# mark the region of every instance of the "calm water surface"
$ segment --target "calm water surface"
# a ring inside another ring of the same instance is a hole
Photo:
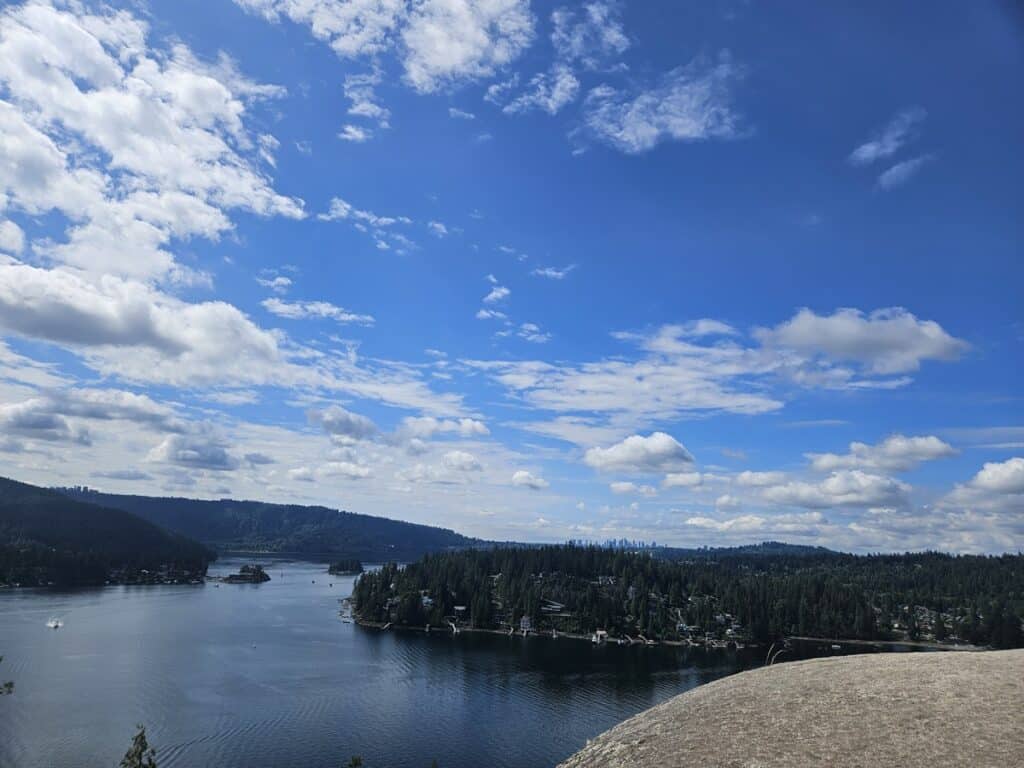
[[[687,649],[596,647],[579,641],[367,631],[339,620],[338,601],[350,593],[352,577],[328,577],[322,564],[280,561],[269,568],[273,581],[260,585],[121,587],[60,593],[34,590],[0,590],[0,680],[15,680],[15,696],[0,698],[0,765],[4,767],[117,766],[138,723],[144,723],[162,768],[215,765],[219,768],[337,768],[352,755],[362,755],[368,768],[426,768],[435,757],[441,768],[550,768],[600,732],[650,706],[703,683],[761,663],[765,650],[734,652]],[[236,571],[242,560],[222,560],[211,567],[211,575]],[[44,626],[51,615],[66,623],[58,632]]]

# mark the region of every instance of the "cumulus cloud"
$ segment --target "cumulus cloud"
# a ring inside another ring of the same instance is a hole
[[[1024,458],[1014,457],[1002,462],[985,463],[983,467],[969,483],[973,487],[982,490],[1000,494],[1024,494]]]
[[[526,487],[535,490],[541,490],[549,487],[549,483],[541,477],[536,476],[525,470],[517,470],[512,477],[512,484],[516,486]]]
[[[353,413],[337,405],[334,405],[322,410],[312,410],[307,414],[311,423],[321,426],[332,438],[336,438],[343,442],[363,440],[372,437],[377,431],[377,426],[372,420],[360,414]]]
[[[911,107],[897,114],[884,129],[879,132],[870,140],[856,147],[850,155],[849,160],[851,164],[859,166],[870,164],[878,160],[887,158],[893,155],[916,136],[919,127],[927,115],[926,111],[919,107]]]
[[[770,472],[752,471],[742,471],[736,477],[736,484],[748,487],[763,487],[780,484],[785,481],[785,474],[781,472],[769,471]]]
[[[147,461],[169,464],[192,469],[216,471],[229,471],[237,469],[240,465],[239,459],[233,455],[226,441],[212,432],[199,432],[191,434],[173,434],[168,436],[147,455]]]
[[[25,246],[25,238],[23,230],[14,222],[7,220],[0,220],[0,252],[17,255],[23,251]]]
[[[624,92],[605,84],[593,88],[586,97],[584,107],[584,122],[587,130],[594,138],[626,153],[635,154],[650,150],[664,140],[695,141],[738,138],[742,132],[740,118],[732,104],[732,90],[742,74],[727,52],[722,52],[715,62],[700,58],[663,76],[657,85],[643,90]]]
[[[317,476],[336,477],[341,477],[353,480],[359,480],[368,478],[372,476],[372,471],[369,467],[348,461],[331,461],[322,465],[315,470]]]
[[[171,240],[198,237],[215,239],[233,226],[228,213],[236,208],[261,215],[304,216],[302,201],[277,194],[259,164],[273,148],[273,141],[255,136],[246,128],[247,112],[259,101],[283,95],[282,88],[260,84],[243,77],[227,56],[210,63],[199,60],[183,43],[151,47],[146,23],[127,11],[86,12],[81,5],[55,6],[42,1],[9,8],[0,16],[0,83],[8,99],[0,103],[0,189],[12,208],[32,215],[55,211],[67,218],[66,240],[41,243],[36,248],[52,261],[96,274],[115,274],[139,279],[172,278],[183,280],[203,279],[178,264],[167,248]]]
[[[442,458],[443,464],[447,469],[462,472],[472,472],[481,471],[483,467],[473,454],[460,450],[454,450],[445,453]]]
[[[460,81],[490,76],[514,61],[533,40],[535,19],[530,11],[528,0],[422,0],[412,7],[401,35],[404,52],[405,78],[416,91],[431,92]]]
[[[689,451],[673,437],[663,432],[655,432],[647,436],[633,435],[618,443],[607,448],[596,447],[587,450],[584,456],[585,463],[601,471],[666,472],[686,468],[695,461]]]
[[[395,27],[406,11],[406,0],[352,0],[348,2],[335,2],[331,0],[310,0],[306,2],[296,2],[292,0],[234,0],[238,5],[267,19],[275,22],[284,17],[298,24],[309,26],[313,35],[329,44],[336,54],[342,57],[351,58],[383,52],[392,44],[390,38]]]
[[[638,484],[631,481],[618,481],[610,483],[609,487],[612,492],[616,494],[632,494],[641,495],[647,497],[652,497],[657,495],[657,491],[653,486],[645,484]]]
[[[809,309],[802,309],[791,319],[773,328],[756,330],[755,335],[765,346],[787,348],[811,355],[824,355],[834,360],[859,362],[867,366],[871,372],[884,375],[917,371],[924,360],[956,360],[969,348],[967,343],[950,335],[937,322],[921,320],[904,308],[894,307],[865,314],[859,310],[847,308],[837,310],[831,315],[819,315]]]
[[[841,470],[832,473],[829,477],[818,483],[794,481],[765,488],[762,495],[767,500],[778,504],[796,506],[814,509],[848,506],[861,507],[897,507],[906,505],[911,486],[890,477],[867,473],[860,470]]]
[[[461,437],[481,437],[490,434],[486,425],[481,421],[472,418],[450,419],[440,419],[428,416],[421,417],[405,417],[396,430],[396,435],[404,440],[418,439],[428,440],[439,434],[455,434]]]
[[[678,473],[670,473],[666,475],[662,482],[662,487],[667,489],[677,487],[687,488],[700,486],[703,482],[703,475],[699,472],[682,472]]]
[[[814,469],[820,471],[833,471],[839,469],[853,469],[857,468],[890,471],[905,471],[911,469],[924,462],[956,455],[956,449],[935,436],[921,436],[907,437],[896,433],[874,446],[860,442],[851,442],[848,454],[822,453],[806,453]]]

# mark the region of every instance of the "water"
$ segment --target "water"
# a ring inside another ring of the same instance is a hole
[[[374,632],[340,621],[338,601],[349,594],[353,578],[328,576],[320,564],[280,561],[269,568],[273,581],[260,585],[123,587],[67,592],[7,590],[0,593],[0,680],[14,679],[15,695],[0,698],[0,767],[117,766],[138,723],[144,723],[161,768],[214,765],[220,768],[335,768],[359,754],[368,768],[427,768],[436,757],[440,768],[549,768],[581,747],[586,740],[641,710],[691,688],[762,662],[765,649],[734,652],[676,648],[596,647],[579,641],[469,634]],[[211,567],[211,575],[235,572],[242,561],[223,560]],[[65,621],[62,630],[45,627],[51,616]]]

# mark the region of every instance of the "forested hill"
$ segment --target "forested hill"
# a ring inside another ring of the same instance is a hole
[[[499,548],[429,556],[402,569],[391,566],[362,576],[353,593],[361,620],[421,627],[428,623],[443,626],[450,617],[481,628],[588,634],[602,628],[614,638],[636,637],[683,642],[766,642],[786,636],[874,640],[955,641],[1009,648],[1024,645],[1021,618],[1024,613],[1024,555],[954,556],[934,552],[862,556],[832,552],[776,554],[752,553],[673,560],[613,548],[574,546]]]
[[[108,494],[80,488],[63,488],[58,490],[72,498],[128,511],[166,529],[191,537],[221,550],[284,552],[315,556],[355,558],[365,562],[403,561],[414,560],[426,553],[478,546],[486,543],[459,534],[451,530],[315,506],[287,505],[251,501],[191,499]]]
[[[194,540],[167,531],[129,512],[71,499],[54,491],[0,477],[0,584],[56,584],[63,585],[102,584],[108,581],[131,582],[160,578],[200,578],[205,572],[207,563],[214,557],[212,552]]]

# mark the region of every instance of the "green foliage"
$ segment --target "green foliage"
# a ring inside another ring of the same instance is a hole
[[[146,735],[145,727],[140,723],[131,745],[120,763],[120,768],[158,768],[155,760],[156,750],[149,746]]]
[[[618,634],[670,640],[710,632],[722,638],[734,622],[741,637],[762,642],[786,635],[877,640],[924,636],[929,627],[920,625],[915,606],[929,619],[944,611],[962,619],[956,637],[962,641],[1006,647],[1022,647],[1020,614],[1024,608],[1024,556],[953,556],[936,553],[858,556],[819,550],[792,552],[694,551],[689,557],[673,561],[615,548],[571,545],[546,547],[502,547],[429,555],[403,569],[392,563],[361,577],[354,589],[356,612],[365,620],[420,626],[442,623],[458,605],[469,606],[471,625],[484,628],[517,627],[525,615],[539,631],[589,633],[599,628]],[[942,622],[935,622],[939,632],[949,635]]]
[[[202,576],[214,553],[197,542],[166,531],[124,510],[108,508],[73,500],[57,492],[0,478],[0,583],[76,585],[104,583],[114,570],[136,574],[166,566],[177,572],[187,572]]]
[[[336,575],[353,574],[358,574],[364,571],[363,565],[359,559],[353,558],[348,558],[335,561],[331,563],[328,569],[328,573]]]
[[[14,689],[14,684],[12,681],[8,681],[0,684],[0,695],[9,695],[13,693]],[[0,655],[0,662],[1,664],[4,658]]]
[[[388,559],[413,560],[426,553],[481,545],[481,541],[463,536],[450,530],[314,506],[286,505],[250,501],[185,499],[106,494],[80,489],[59,489],[65,494],[76,499],[128,511],[163,528],[225,550],[301,553],[311,555],[334,554],[367,562],[381,562]]]

